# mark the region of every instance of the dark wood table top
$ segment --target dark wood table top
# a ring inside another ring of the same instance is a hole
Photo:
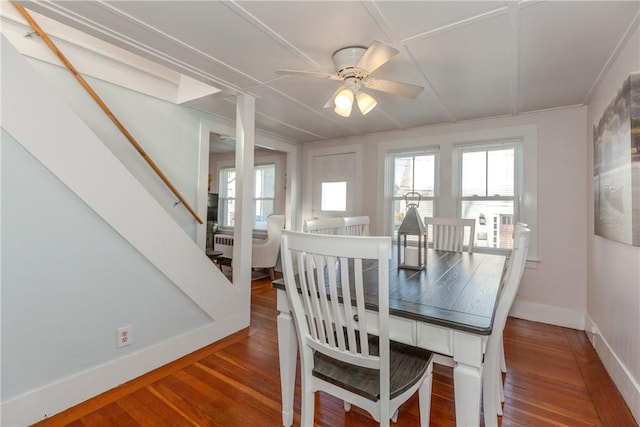
[[[443,326],[483,335],[490,335],[506,256],[478,253],[473,254],[433,250],[429,249],[427,253],[427,268],[420,271],[397,268],[396,253],[390,263],[390,314],[395,316]],[[377,309],[377,261],[369,261],[365,268],[366,307],[373,310]],[[273,288],[284,289],[284,279],[279,279],[273,282]]]

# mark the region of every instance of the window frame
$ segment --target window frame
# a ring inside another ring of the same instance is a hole
[[[436,173],[438,182],[437,207],[436,215],[456,217],[456,210],[453,192],[455,187],[452,167],[438,167],[438,165],[453,165],[453,152],[455,144],[470,144],[491,141],[508,141],[518,140],[522,142],[522,166],[523,184],[520,205],[520,221],[527,223],[531,231],[531,239],[528,253],[527,268],[535,268],[540,260],[538,251],[538,161],[539,131],[537,123],[527,123],[510,126],[499,120],[485,127],[457,125],[440,128],[423,128],[401,135],[393,134],[378,143],[378,164],[381,171],[377,176],[378,187],[384,191],[384,197],[379,197],[375,208],[383,214],[377,223],[381,233],[391,235],[388,208],[390,191],[388,181],[389,166],[388,161],[389,154],[397,152],[423,151],[435,148],[439,151]]]
[[[453,168],[455,213],[457,218],[462,218],[462,204],[466,201],[513,201],[513,214],[512,223],[514,224],[520,221],[521,206],[524,182],[523,141],[518,138],[510,138],[506,140],[483,141],[481,142],[454,144],[452,159]],[[463,153],[472,152],[486,152],[504,150],[502,149],[514,148],[514,181],[513,196],[500,196],[492,195],[480,196],[476,195],[472,196],[462,196]],[[486,247],[474,245],[474,251],[507,254],[511,252],[511,248],[506,248]]]
[[[253,170],[253,186],[252,209],[254,213],[253,217],[252,228],[255,231],[262,232],[267,230],[266,225],[265,228],[256,228],[255,210],[256,212],[257,201],[271,200],[273,208],[275,211],[276,195],[276,164],[275,163],[267,163],[255,164]],[[229,166],[227,167],[221,167],[219,171],[219,187],[218,191],[219,197],[218,209],[219,227],[223,230],[234,230],[235,225],[228,225],[219,220],[226,217],[228,204],[229,201],[235,201],[236,197],[227,197],[227,190],[223,191],[223,186],[227,182],[222,178],[230,171],[236,172],[235,166]],[[263,169],[269,167],[273,168],[274,174],[274,180],[273,197],[257,197],[255,193],[255,187],[256,173],[258,169]]]
[[[397,237],[394,221],[394,208],[395,202],[404,200],[404,196],[400,197],[394,196],[395,173],[395,160],[400,157],[409,157],[430,156],[434,156],[434,183],[433,196],[421,198],[421,201],[431,201],[433,213],[437,212],[437,203],[439,192],[439,151],[438,147],[430,147],[420,150],[407,150],[387,152],[386,159],[387,168],[386,166],[385,180],[387,188],[387,198],[386,209],[388,213],[388,225],[390,228],[393,240]]]

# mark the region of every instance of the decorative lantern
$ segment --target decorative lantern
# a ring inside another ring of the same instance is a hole
[[[417,209],[421,198],[419,193],[415,192],[410,192],[405,195],[405,202],[408,207],[407,211],[397,233],[398,267],[407,269],[420,270],[426,268],[426,246],[427,242],[426,229]],[[412,245],[408,245],[408,237],[417,238],[417,247]],[[409,202],[410,194],[413,201]],[[417,195],[417,202],[413,202],[416,198]]]

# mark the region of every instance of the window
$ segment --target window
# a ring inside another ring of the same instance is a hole
[[[274,207],[275,181],[275,164],[256,166],[254,169],[254,192],[253,203],[254,219],[253,228],[257,230],[266,230],[267,227],[266,218],[273,213]],[[236,173],[234,168],[223,168],[220,173],[219,208],[219,218],[220,226],[231,228],[235,226],[235,200],[236,196],[235,191]]]
[[[498,143],[489,145],[458,147],[459,196],[457,201],[460,217],[476,219],[476,234],[490,237],[476,240],[476,246],[500,249],[512,249],[512,243],[513,223],[517,222],[518,214],[519,187],[518,183],[519,143]]]
[[[421,198],[418,210],[420,217],[433,216],[434,208],[434,201],[436,189],[435,178],[435,172],[436,154],[402,154],[393,154],[390,159],[391,175],[393,178],[393,186],[391,196],[391,215],[393,235],[397,236],[397,231],[401,224],[407,209],[407,205],[405,201],[405,195],[410,192],[416,192],[420,194]]]
[[[347,182],[341,181],[343,182],[321,182],[321,211],[346,211],[346,206]]]
[[[267,230],[266,218],[273,213],[274,209],[275,177],[275,164],[254,167],[254,206],[255,218],[253,228],[260,230]]]
[[[235,187],[236,173],[234,168],[226,168],[221,170],[220,175],[219,204],[219,225],[222,227],[233,227],[235,223]]]
[[[404,139],[390,140],[379,143],[379,149],[384,155],[384,223],[382,231],[386,234],[394,235],[405,212],[403,197],[409,186],[402,186],[403,162],[413,164],[417,173],[407,172],[405,176],[414,176],[415,181],[421,181],[418,177],[426,171],[434,177],[431,182],[431,194],[423,195],[420,210],[425,209],[425,216],[431,215],[456,218],[474,218],[476,222],[475,246],[478,251],[507,252],[512,246],[512,229],[517,222],[526,222],[532,231],[528,257],[529,261],[538,261],[537,228],[537,210],[538,132],[536,124],[492,129],[476,129],[468,132],[427,134],[419,137],[414,135]],[[432,156],[433,170],[419,166],[418,158]],[[462,169],[463,159],[465,164],[464,178]]]

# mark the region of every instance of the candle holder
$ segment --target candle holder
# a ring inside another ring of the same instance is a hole
[[[426,266],[426,248],[427,242],[426,229],[417,209],[419,205],[421,197],[419,193],[415,192],[410,192],[405,195],[405,202],[408,207],[407,212],[397,232],[398,268],[417,270],[423,270]],[[410,237],[414,237],[411,240],[417,240],[417,246],[409,245]]]

